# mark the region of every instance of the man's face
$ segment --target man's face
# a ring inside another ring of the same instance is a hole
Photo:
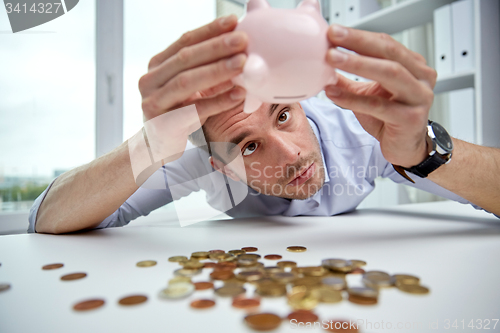
[[[324,169],[319,144],[300,104],[272,104],[264,103],[258,110],[250,114],[244,113],[242,106],[230,111],[209,118],[204,127],[211,141],[216,142],[230,142],[236,144],[242,155],[246,173],[247,185],[259,192],[264,194],[292,199],[307,199],[322,188],[324,181]],[[244,179],[234,170],[239,179]]]

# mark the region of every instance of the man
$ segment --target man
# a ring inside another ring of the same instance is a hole
[[[396,182],[412,185],[454,200],[472,204],[495,214],[500,215],[500,195],[499,180],[500,153],[498,149],[483,147],[453,139],[453,157],[449,163],[428,168],[432,149],[427,133],[428,113],[432,103],[437,73],[426,64],[422,56],[407,49],[387,35],[356,30],[332,24],[327,35],[333,45],[356,51],[360,55],[350,55],[332,48],[325,57],[333,67],[371,79],[368,83],[353,82],[341,76],[337,85],[325,87],[326,96],[336,104],[351,111],[341,109],[333,104],[311,99],[300,103],[272,105],[265,103],[253,114],[242,113],[245,90],[233,85],[230,79],[241,73],[245,60],[246,34],[233,31],[237,23],[236,16],[229,16],[187,33],[165,50],[151,59],[148,72],[139,81],[145,121],[167,114],[194,104],[208,142],[232,142],[240,148],[246,175],[225,165],[222,158],[189,145],[185,152],[169,159],[155,162],[139,180],[131,168],[131,155],[135,150],[129,140],[108,154],[58,177],[36,201],[30,213],[30,232],[62,233],[85,229],[120,226],[173,200],[170,188],[156,190],[138,186],[150,176],[160,174],[181,184],[198,176],[195,166],[206,161],[217,170],[227,175],[231,182],[245,181],[251,194],[226,213],[233,216],[272,214],[295,215],[332,215],[353,210],[372,189],[377,176],[389,177]],[[200,181],[185,183],[179,197],[201,189],[207,190],[208,202],[217,208],[219,198],[227,188]],[[200,140],[200,132],[190,124],[180,122],[170,137],[171,146],[185,147],[188,134],[196,145]],[[404,172],[402,168],[430,172],[423,178]]]

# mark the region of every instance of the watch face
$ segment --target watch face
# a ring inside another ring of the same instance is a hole
[[[431,125],[435,136],[436,143],[444,150],[448,153],[452,151],[453,149],[453,143],[451,138],[445,129],[439,124],[435,122],[434,121]]]

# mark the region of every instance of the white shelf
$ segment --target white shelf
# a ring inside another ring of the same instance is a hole
[[[434,89],[434,93],[437,94],[459,89],[474,87],[474,79],[475,71],[469,71],[471,72],[466,72],[454,74],[446,76],[438,77],[435,88]]]
[[[388,34],[392,34],[417,26],[433,21],[433,12],[435,9],[450,3],[455,0],[408,0],[408,1],[385,8],[364,17],[350,27],[369,31],[384,32]]]

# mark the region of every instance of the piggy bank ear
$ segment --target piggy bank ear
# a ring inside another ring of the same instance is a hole
[[[246,11],[249,12],[255,10],[267,8],[271,8],[270,7],[269,3],[265,0],[249,0],[247,4],[246,5]]]
[[[304,0],[296,7],[299,9],[314,10],[321,14],[321,10],[320,5],[318,0]]]

